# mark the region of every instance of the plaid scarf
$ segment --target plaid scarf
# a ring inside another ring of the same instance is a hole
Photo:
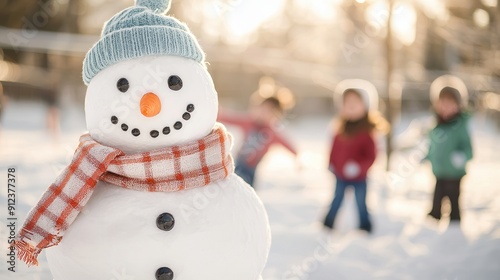
[[[88,133],[81,136],[79,145],[69,166],[58,176],[56,180],[46,191],[38,203],[30,212],[22,228],[18,233],[15,244],[18,253],[18,257],[29,265],[38,265],[37,257],[41,250],[59,244],[65,232],[91,197],[96,185],[99,180],[125,188],[139,191],[162,192],[171,192],[204,186],[225,178],[233,171],[233,161],[229,151],[232,139],[222,124],[218,123],[209,135],[200,140],[180,146],[176,146],[154,151],[131,155],[126,155],[120,150],[102,145],[93,140]]]

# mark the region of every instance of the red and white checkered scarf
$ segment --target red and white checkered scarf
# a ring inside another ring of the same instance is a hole
[[[129,189],[141,191],[162,192],[171,192],[204,186],[225,178],[233,171],[233,161],[229,152],[232,139],[222,124],[216,124],[211,133],[202,139],[184,145],[171,147],[149,152],[131,155],[126,155],[120,150],[102,145],[93,140],[88,133],[81,136],[79,145],[69,166],[59,175],[54,183],[49,187],[35,207],[30,212],[23,226],[17,236],[15,245],[18,252],[18,257],[29,265],[38,264],[37,257],[41,250],[58,244],[69,227],[89,200],[98,181],[100,180]]]

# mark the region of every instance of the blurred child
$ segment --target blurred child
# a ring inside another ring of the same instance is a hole
[[[430,146],[428,154],[426,157],[432,164],[432,170],[436,178],[436,182],[433,200],[432,208],[429,214],[432,217],[439,220],[441,217],[441,211],[442,201],[444,197],[448,197],[450,201],[451,207],[450,220],[460,222],[459,198],[460,194],[460,183],[462,178],[466,173],[465,168],[467,163],[472,157],[472,150],[470,138],[467,126],[469,116],[461,110],[461,94],[456,88],[450,87],[443,87],[440,92],[437,100],[434,105],[437,116],[437,125],[430,133]]]
[[[369,232],[372,230],[372,226],[366,204],[367,184],[367,172],[373,163],[376,157],[376,146],[373,134],[376,128],[381,128],[381,125],[389,126],[382,118],[370,111],[369,100],[367,92],[361,89],[350,88],[345,90],[342,94],[342,105],[340,113],[340,124],[334,137],[329,160],[329,169],[336,177],[336,184],[334,196],[331,207],[324,220],[324,225],[328,228],[333,228],[337,213],[342,203],[346,188],[350,186],[354,188],[355,196],[359,213],[360,229]]]
[[[283,146],[296,156],[297,154],[296,150],[286,137],[276,130],[277,124],[283,115],[284,111],[283,107],[279,99],[275,97],[268,97],[259,104],[252,107],[248,115],[240,116],[230,116],[220,113],[217,119],[224,123],[237,126],[243,130],[244,138],[243,143],[236,157],[235,172],[246,181],[249,185],[254,186],[255,173],[259,163],[268,151],[269,147],[274,144],[279,144]]]

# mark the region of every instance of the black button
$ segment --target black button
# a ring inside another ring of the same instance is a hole
[[[111,121],[113,124],[117,124],[118,122],[118,118],[115,116],[113,116],[111,117]]]
[[[157,280],[173,280],[174,276],[174,274],[172,270],[170,268],[166,267],[161,267],[156,271],[155,276]]]
[[[191,113],[192,112],[193,112],[195,108],[193,104],[189,104],[186,109],[187,111]]]
[[[164,127],[162,131],[164,133],[162,134],[168,135],[170,133],[170,129],[167,125],[167,127]]]
[[[124,123],[121,125],[121,129],[124,131],[127,131],[128,129],[128,125]]]
[[[178,121],[178,122],[175,123],[174,126],[175,129],[178,130],[182,128],[182,123]]]
[[[174,227],[175,221],[174,217],[169,213],[162,213],[157,217],[156,222],[158,228],[165,231],[169,231]]]
[[[190,113],[186,112],[185,112],[182,117],[183,117],[184,120],[189,120],[191,117]]]

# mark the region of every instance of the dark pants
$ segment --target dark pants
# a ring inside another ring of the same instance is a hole
[[[333,228],[335,218],[343,200],[345,191],[347,187],[351,186],[354,188],[356,201],[358,209],[359,215],[360,224],[359,228],[366,231],[370,232],[372,227],[369,216],[366,204],[367,185],[366,180],[360,181],[344,181],[340,179],[337,179],[335,191],[333,200],[330,209],[325,218],[324,225],[329,228]]]
[[[436,181],[435,191],[434,192],[432,209],[429,214],[432,217],[439,220],[441,217],[441,211],[442,201],[444,197],[448,197],[450,201],[451,206],[450,221],[460,221],[459,197],[460,193],[460,183],[461,179],[439,179],[439,177]]]
[[[235,173],[239,176],[247,183],[251,186],[254,187],[254,181],[255,177],[256,167],[252,167],[243,161],[237,161],[235,165]]]

